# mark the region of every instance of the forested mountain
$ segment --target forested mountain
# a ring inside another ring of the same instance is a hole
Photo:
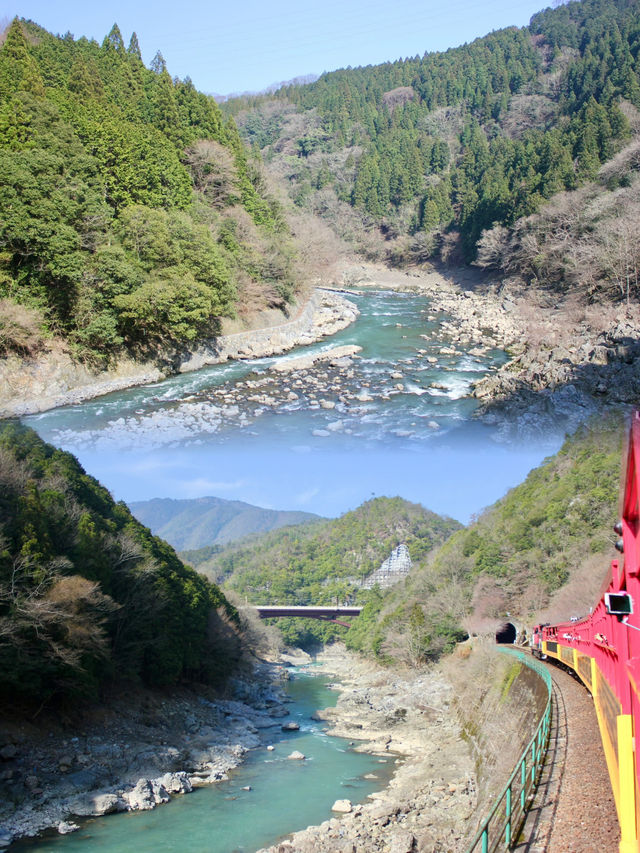
[[[526,480],[485,511],[475,523],[449,537],[428,564],[411,572],[406,580],[383,596],[373,597],[346,637],[347,645],[358,650],[415,662],[437,655],[463,627],[480,632],[495,625],[495,620],[513,618],[526,624],[564,592],[564,584],[570,592],[553,618],[561,619],[586,613],[597,597],[611,560],[615,556],[613,526],[617,518],[624,428],[620,415],[582,427],[567,440],[559,452],[530,473]]]
[[[420,564],[434,548],[462,526],[457,521],[439,516],[422,507],[399,498],[375,498],[335,520],[325,520],[275,531],[247,542],[231,546],[197,566],[199,570],[250,603],[271,604],[333,604],[338,598],[342,603],[348,598],[366,602],[371,593],[360,589],[360,581],[376,569],[400,543],[406,543],[413,563]],[[278,623],[288,643],[308,645],[341,636],[344,631],[334,625],[308,620],[279,619]]]
[[[67,703],[75,697],[94,697],[113,680],[124,679],[153,686],[169,686],[184,680],[214,683],[223,679],[236,666],[240,650],[238,615],[218,588],[179,560],[173,549],[136,521],[123,503],[115,504],[108,492],[84,472],[73,456],[42,442],[32,430],[7,422],[0,430],[0,704],[5,708],[41,707],[47,703]]]
[[[136,351],[215,334],[220,318],[245,309],[283,303],[290,298],[295,276],[289,234],[277,203],[267,195],[257,163],[245,149],[232,119],[225,120],[213,98],[196,91],[190,79],[172,79],[159,52],[148,70],[143,64],[135,32],[127,48],[116,24],[100,45],[85,38],[55,37],[31,22],[14,20],[6,33],[0,52],[0,351],[30,352],[41,346],[43,337],[62,336],[76,355],[105,363],[123,346]]]
[[[349,599],[365,606],[348,631],[334,625],[302,619],[277,619],[286,642],[307,646],[341,637],[350,648],[389,662],[395,659],[414,665],[437,657],[473,631],[495,630],[496,620],[514,619],[527,624],[555,601],[554,619],[585,613],[596,598],[614,552],[612,527],[616,519],[624,429],[619,416],[582,427],[560,450],[466,528],[398,498],[372,500],[339,519],[273,532],[252,542],[226,548],[197,567],[248,603],[329,604]],[[407,578],[387,590],[361,590],[360,580],[378,566],[397,543],[405,541],[414,564]]]
[[[207,546],[224,545],[251,535],[290,525],[298,525],[311,520],[320,520],[318,515],[299,511],[281,511],[267,509],[242,502],[212,497],[203,497],[194,499],[157,498],[147,501],[131,502],[129,506],[134,515],[155,533],[180,551],[203,549]],[[193,563],[196,554],[191,554],[189,562]]]
[[[273,173],[288,179],[294,201],[327,218],[341,233],[372,253],[381,251],[365,234],[381,234],[387,258],[395,262],[420,261],[439,254],[444,260],[474,260],[482,231],[498,224],[506,228],[539,210],[543,203],[559,192],[570,191],[596,178],[598,171],[626,142],[637,121],[640,104],[640,6],[628,0],[584,0],[546,9],[533,17],[528,28],[500,30],[461,47],[374,66],[329,72],[310,85],[285,87],[271,96],[231,100],[223,108],[234,113],[246,139],[260,148]],[[610,188],[635,181],[635,161],[617,174]]]

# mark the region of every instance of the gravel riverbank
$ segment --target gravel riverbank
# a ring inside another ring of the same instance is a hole
[[[313,718],[326,722],[328,733],[348,739],[356,750],[378,756],[382,763],[396,765],[390,783],[362,804],[337,799],[333,817],[269,848],[268,853],[317,853],[328,850],[355,853],[432,853],[437,850],[461,853],[482,814],[510,771],[535,722],[535,686],[513,677],[510,662],[487,649],[470,647],[438,668],[387,671],[335,644],[318,656],[314,673],[332,676],[340,693],[336,707],[316,711]],[[248,749],[266,748],[286,722],[288,710],[282,688],[283,669],[263,662],[254,672],[229,684],[229,698],[222,699],[204,691],[175,691],[165,694],[137,689],[112,698],[108,706],[95,706],[73,720],[55,717],[17,724],[0,719],[0,849],[21,837],[33,837],[49,829],[64,834],[76,830],[78,819],[119,811],[148,810],[194,788],[220,781],[241,762]],[[309,658],[302,654],[297,657],[282,655],[285,663],[301,665]]]

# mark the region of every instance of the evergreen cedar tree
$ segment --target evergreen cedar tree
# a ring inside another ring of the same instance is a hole
[[[466,261],[474,260],[482,231],[498,224],[508,226],[538,210],[542,203],[560,191],[570,190],[594,178],[599,168],[628,137],[629,125],[619,105],[622,99],[640,109],[638,54],[640,47],[640,8],[623,0],[585,0],[542,11],[533,17],[528,28],[506,28],[458,48],[394,62],[327,73],[309,85],[284,87],[273,95],[232,100],[222,106],[228,113],[241,114],[244,136],[270,153],[281,129],[270,103],[291,102],[303,112],[316,111],[320,124],[298,142],[298,156],[304,160],[317,153],[355,152],[335,179],[327,170],[327,162],[317,155],[308,167],[301,166],[297,199],[303,204],[305,194],[333,183],[336,194],[391,233],[432,234],[431,253],[437,253],[444,233],[456,231]]]

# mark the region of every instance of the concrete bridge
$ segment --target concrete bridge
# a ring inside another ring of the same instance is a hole
[[[341,621],[339,617],[358,616],[363,608],[358,606],[299,606],[289,605],[277,606],[272,605],[268,606],[257,606],[245,608],[254,610],[261,618],[296,617],[311,618],[333,622],[348,628],[351,624]]]

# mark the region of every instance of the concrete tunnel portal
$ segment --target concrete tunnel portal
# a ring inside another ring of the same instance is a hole
[[[512,644],[516,643],[517,633],[516,627],[510,622],[504,622],[498,629],[495,636],[497,644]]]

